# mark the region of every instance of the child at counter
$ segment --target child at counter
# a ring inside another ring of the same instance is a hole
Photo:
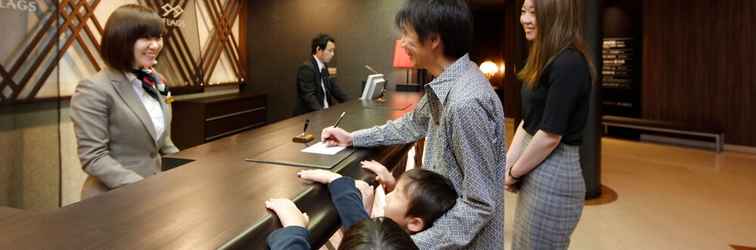
[[[338,249],[417,249],[410,236],[431,227],[434,221],[440,217],[454,205],[458,196],[451,183],[447,178],[431,171],[420,169],[412,169],[401,175],[397,182],[381,164],[365,164],[371,162],[363,162],[363,167],[376,173],[376,180],[388,190],[394,190],[386,197],[385,217],[369,218],[361,194],[352,178],[343,176],[333,172],[322,170],[305,170],[297,173],[301,179],[318,183],[327,184],[333,202],[345,231],[343,239]],[[267,242],[270,249],[311,249],[308,241],[309,233],[306,229],[308,217],[300,211],[292,201],[287,199],[269,199],[265,205],[276,213],[284,227],[268,235]]]

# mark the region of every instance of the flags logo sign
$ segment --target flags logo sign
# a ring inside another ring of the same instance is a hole
[[[6,9],[20,11],[25,11],[31,13],[36,12],[39,8],[37,2],[32,0],[19,0],[15,1],[11,0],[0,0],[0,9]]]
[[[165,4],[161,6],[161,8],[164,12],[161,16],[165,18],[171,15],[172,18],[176,19],[185,11],[181,8],[182,7],[177,5],[175,6],[171,6],[170,2]]]
[[[183,27],[185,26],[183,20],[178,19],[184,11],[182,7],[179,5],[172,6],[170,3],[167,3],[163,5],[162,4],[161,8],[163,12],[161,16],[164,22],[168,26]]]

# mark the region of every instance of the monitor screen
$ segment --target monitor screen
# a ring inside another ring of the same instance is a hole
[[[367,78],[362,94],[360,98],[362,100],[368,100],[372,99],[372,98],[376,83],[379,80],[383,80],[384,75],[382,74],[372,74],[367,77]],[[381,91],[383,87],[382,86],[380,90],[379,88],[379,92]]]
[[[376,99],[381,96],[385,86],[386,81],[382,78],[379,79],[375,81],[372,89],[370,92],[369,99],[372,100]]]

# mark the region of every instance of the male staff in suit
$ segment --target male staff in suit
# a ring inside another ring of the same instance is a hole
[[[100,190],[112,189],[136,182],[161,171],[161,154],[168,154],[178,152],[170,137],[171,111],[165,100],[166,90],[157,73],[152,68],[163,44],[162,35],[165,31],[160,17],[151,9],[138,5],[125,5],[118,8],[107,20],[102,39],[101,54],[107,65],[103,70],[78,84],[71,101],[72,117],[78,144],[79,159],[85,172],[90,176],[85,186],[96,186],[98,182],[105,185]],[[84,199],[95,193],[83,192]]]
[[[344,93],[330,76],[328,70],[327,63],[329,63],[335,54],[335,40],[327,34],[320,34],[312,40],[311,49],[312,57],[298,68],[297,73],[297,103],[293,115],[297,115],[309,112],[328,108],[334,104],[334,99],[340,102],[344,102],[348,100],[348,96]]]

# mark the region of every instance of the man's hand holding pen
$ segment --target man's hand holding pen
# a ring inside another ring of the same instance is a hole
[[[339,124],[345,115],[343,111],[339,118],[334,125],[326,128],[322,130],[321,136],[321,140],[329,146],[352,146],[352,134],[338,127]]]
[[[352,146],[352,134],[340,128],[334,127],[328,127],[322,130],[321,137],[322,141],[326,143],[329,146]]]

